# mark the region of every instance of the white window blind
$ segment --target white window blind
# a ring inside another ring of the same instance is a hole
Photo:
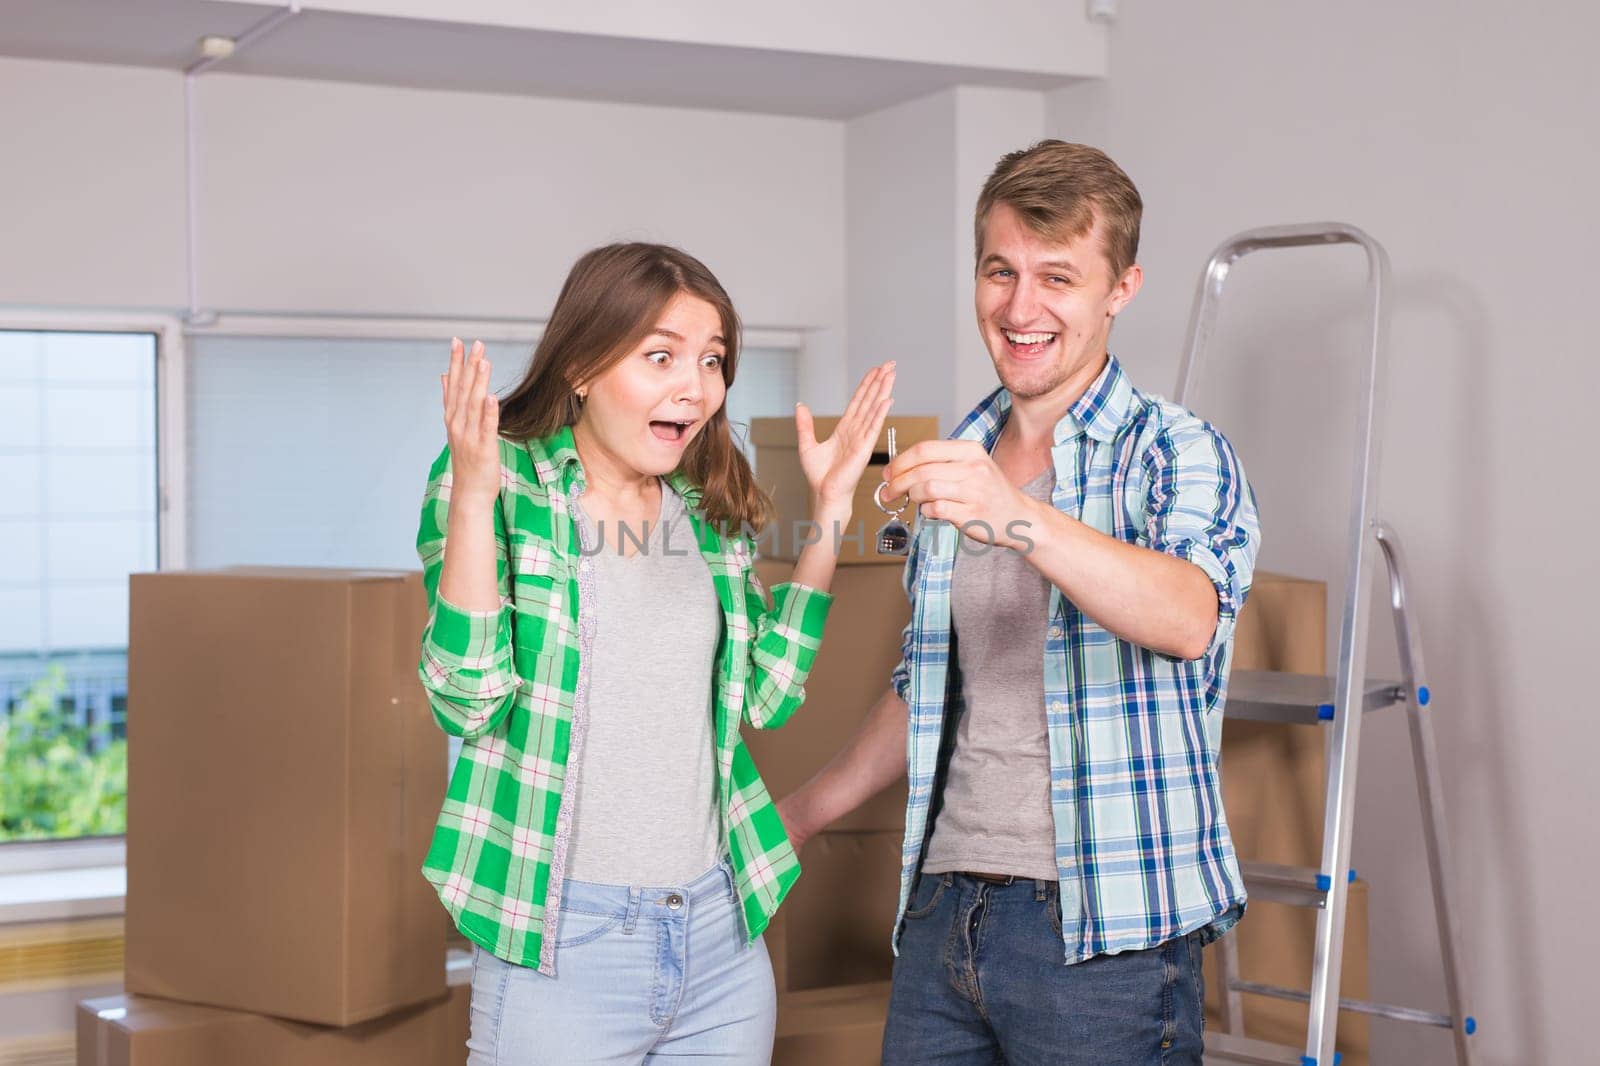
[[[189,566],[202,567],[247,564],[415,569],[419,564],[413,547],[428,468],[444,444],[438,378],[447,360],[448,340],[337,339],[199,335],[190,338],[188,456]],[[738,439],[750,417],[791,414],[796,398],[796,352],[752,347],[742,353],[738,379],[726,403]],[[490,344],[486,346],[494,369],[491,387],[503,394],[521,378],[532,351],[527,345]]]

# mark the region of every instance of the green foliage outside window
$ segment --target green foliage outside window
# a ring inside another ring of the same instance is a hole
[[[57,664],[27,689],[9,715],[0,714],[0,842],[55,839],[123,834],[126,827],[127,741],[110,739],[110,725],[84,727],[60,698],[66,686],[65,671]]]

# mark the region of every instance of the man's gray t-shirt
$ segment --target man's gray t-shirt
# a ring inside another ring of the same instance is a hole
[[[1043,666],[1051,584],[1019,552],[990,546],[987,551],[967,540],[957,552],[951,586],[951,609],[965,709],[957,727],[940,809],[922,869],[930,873],[965,871],[1056,880],[1056,833],[1050,805],[1050,763],[1046,725]],[[1054,470],[1048,468],[1022,488],[1031,497],[1048,501],[1055,485]]]
[[[567,876],[579,881],[638,886],[684,885],[710,869],[721,855],[721,824],[717,803],[712,721],[714,663],[723,621],[710,570],[699,549],[683,502],[663,480],[660,515],[650,526],[647,547],[623,557],[613,543],[594,556],[596,630],[589,672],[588,726],[577,783]],[[582,512],[585,544],[594,544],[595,525]],[[644,540],[642,528],[630,528],[634,543]]]

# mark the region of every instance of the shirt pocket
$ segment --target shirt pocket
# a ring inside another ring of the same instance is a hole
[[[532,678],[536,659],[560,651],[560,636],[569,626],[569,598],[572,594],[570,566],[551,541],[536,535],[514,532],[508,540],[509,582],[514,625],[514,649],[519,674],[526,678]]]

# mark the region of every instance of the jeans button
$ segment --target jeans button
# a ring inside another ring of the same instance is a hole
[[[665,901],[668,907],[672,909],[680,909],[683,903],[683,897],[677,893],[673,893],[668,896]]]

